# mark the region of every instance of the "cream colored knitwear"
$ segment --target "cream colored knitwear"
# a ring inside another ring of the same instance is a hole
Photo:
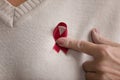
[[[19,6],[17,7],[12,6],[7,0],[0,0],[0,80],[85,80],[84,76],[84,72],[82,69],[82,64],[87,60],[91,59],[91,57],[83,53],[77,52],[69,49],[68,54],[64,54],[61,50],[58,55],[55,50],[54,52],[53,47],[55,43],[53,36],[53,31],[56,26],[59,22],[64,22],[67,24],[68,28],[68,37],[81,40],[89,41],[90,37],[89,38],[91,29],[95,27],[96,28],[101,31],[101,34],[110,39],[117,42],[120,42],[120,36],[119,38],[120,30],[120,0],[28,0]]]

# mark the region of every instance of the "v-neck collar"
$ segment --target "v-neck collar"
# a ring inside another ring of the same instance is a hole
[[[15,22],[21,17],[25,14],[27,13],[36,7],[40,4],[46,0],[28,0],[24,2],[18,6],[16,7],[11,4],[11,3],[6,0],[0,0],[0,19],[7,25],[11,27],[15,26],[14,25],[14,21]]]

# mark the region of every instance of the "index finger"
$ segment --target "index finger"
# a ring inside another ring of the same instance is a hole
[[[98,48],[97,44],[93,44],[95,43],[85,41],[75,40],[68,38],[59,38],[57,41],[58,45],[62,46],[63,47],[69,48],[77,51],[83,52],[89,55],[93,56],[97,54],[98,54],[98,49],[96,48]]]

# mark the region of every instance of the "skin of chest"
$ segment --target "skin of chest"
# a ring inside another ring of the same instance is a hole
[[[8,2],[12,4],[12,5],[16,7],[20,5],[21,4],[27,0],[8,0]]]

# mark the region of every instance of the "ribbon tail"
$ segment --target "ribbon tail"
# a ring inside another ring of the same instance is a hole
[[[68,51],[68,48],[65,48],[61,47],[61,49],[66,55]]]
[[[60,48],[56,43],[53,48],[58,54],[60,50]]]

